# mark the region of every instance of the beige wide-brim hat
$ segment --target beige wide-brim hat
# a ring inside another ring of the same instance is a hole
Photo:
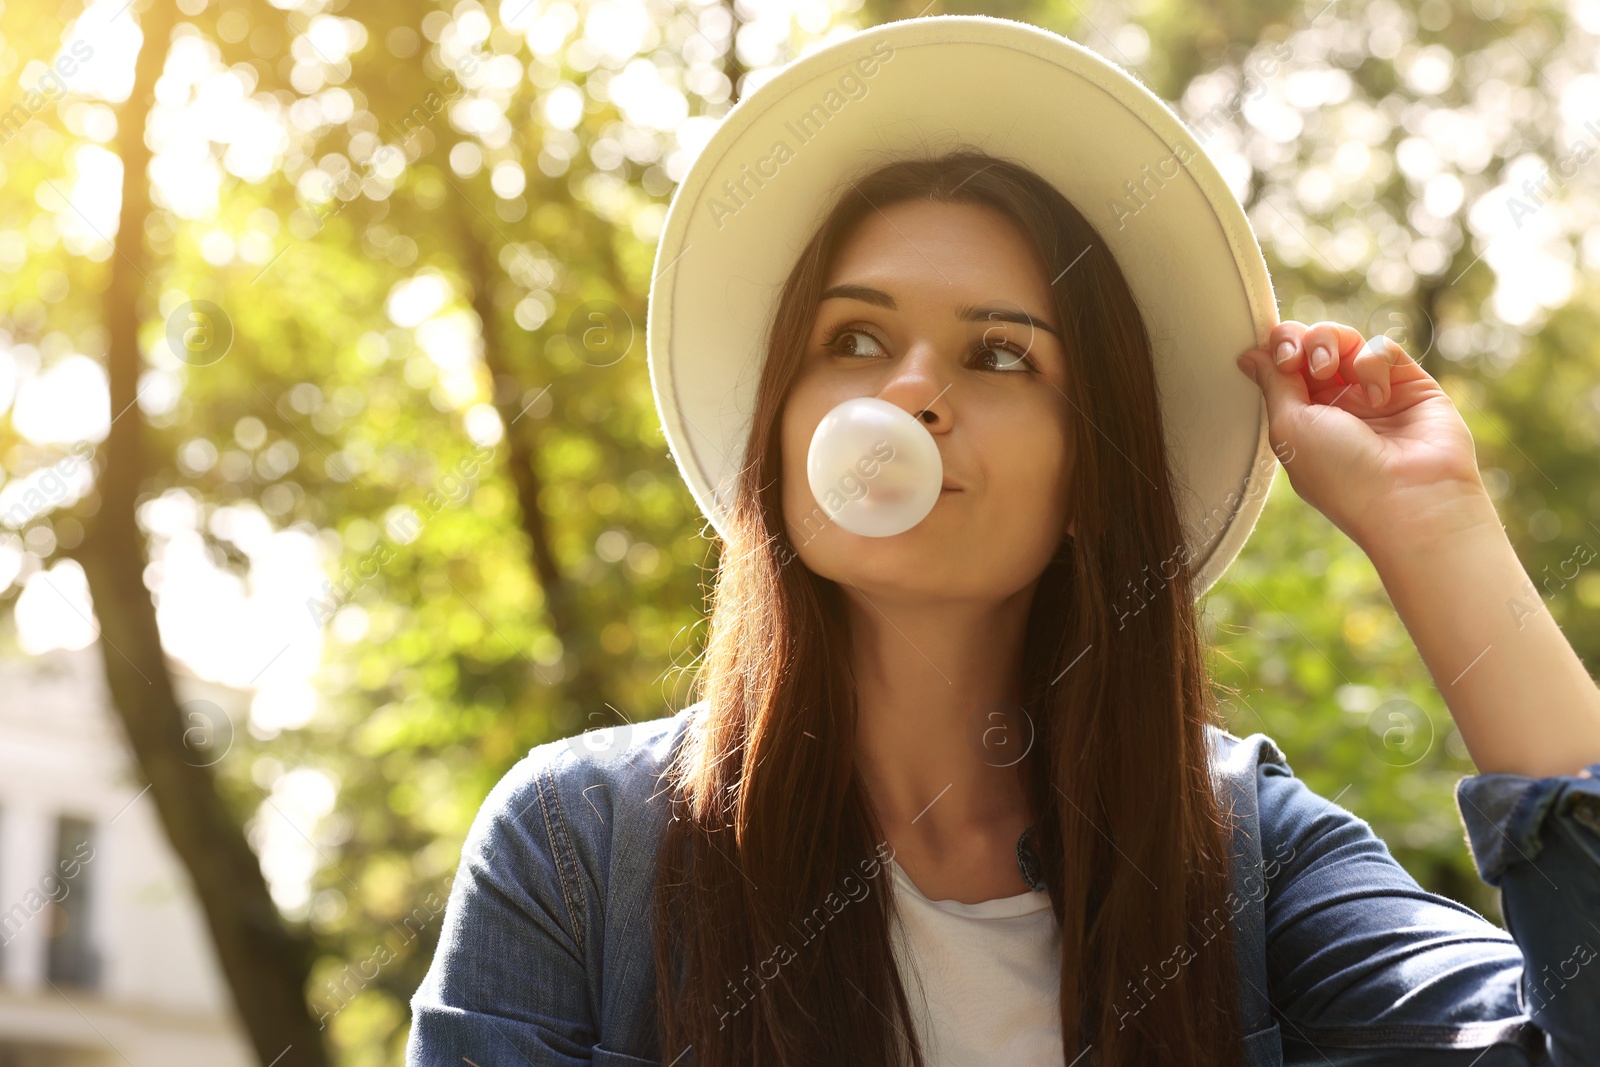
[[[894,22],[856,33],[793,61],[731,108],[692,164],[667,212],[653,270],[646,333],[650,379],[669,449],[702,510],[724,540],[771,324],[786,276],[848,179],[899,156],[923,157],[968,145],[1024,165],[1055,186],[1100,231],[1130,285],[1150,336],[1177,502],[1201,594],[1236,558],[1263,506],[1278,463],[1268,441],[1265,400],[1234,363],[1240,352],[1265,343],[1278,314],[1266,264],[1242,208],[1196,137],[1160,99],[1125,71],[1071,40],[1022,22],[987,16],[937,16]]]

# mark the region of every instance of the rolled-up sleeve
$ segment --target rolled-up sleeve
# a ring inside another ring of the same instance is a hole
[[[1507,926],[1525,959],[1520,991],[1524,1009],[1551,1040],[1557,1063],[1600,1062],[1600,946],[1600,762],[1574,775],[1537,778],[1505,773],[1479,774],[1458,782],[1456,794],[1473,859],[1484,882],[1499,889]]]
[[[1500,888],[1507,930],[1453,901],[1420,888],[1363,819],[1312,792],[1295,777],[1282,753],[1261,739],[1256,778],[1261,856],[1272,856],[1264,906],[1266,994],[1279,1027],[1285,1067],[1315,1064],[1355,1067],[1425,1064],[1435,1067],[1594,1067],[1600,1060],[1600,823],[1600,766],[1549,779],[1486,773],[1459,782],[1456,793],[1472,854],[1484,881]]]
[[[1328,1064],[1345,1067],[1427,1063],[1432,1067],[1577,1067],[1583,1059],[1552,1060],[1541,1051],[1545,1038],[1517,1005],[1517,984],[1524,962],[1513,937],[1468,907],[1423,889],[1395,858],[1367,822],[1307,788],[1281,759],[1263,761],[1257,782],[1263,854],[1277,857],[1265,897],[1267,993],[1280,1024],[1285,1064]]]

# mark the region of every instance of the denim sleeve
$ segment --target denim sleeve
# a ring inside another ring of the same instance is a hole
[[[1550,1041],[1552,1062],[1561,1064],[1600,1061],[1600,952],[1600,766],[1597,762],[1575,775],[1537,778],[1503,773],[1481,774],[1461,780],[1455,792],[1477,869],[1486,883],[1499,888],[1506,921],[1526,960],[1521,986],[1522,1004]]]
[[[406,1067],[461,1067],[462,1062],[557,1067],[589,1064],[596,1040],[582,942],[582,897],[574,891],[577,874],[567,833],[544,762],[537,750],[513,767],[485,799],[469,831],[448,900],[439,943],[428,972],[411,1000],[413,1020],[406,1051]]]
[[[1423,890],[1396,860],[1364,820],[1306,788],[1281,758],[1260,763],[1257,776],[1263,854],[1275,857],[1265,868],[1267,996],[1280,1025],[1285,1065],[1324,1064],[1346,1067],[1406,1064],[1433,1067],[1572,1067],[1584,1062],[1567,1045],[1551,1045],[1521,1007],[1517,992],[1524,964],[1521,946],[1505,931],[1459,903]],[[1592,860],[1587,884],[1592,901],[1596,880]],[[1577,936],[1577,925],[1568,925],[1561,937],[1569,941]]]

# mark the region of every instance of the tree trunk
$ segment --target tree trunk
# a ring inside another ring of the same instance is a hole
[[[737,37],[744,24],[744,20],[739,13],[736,0],[721,0],[731,19],[731,27],[727,50],[723,58],[723,72],[731,84],[729,102],[734,103],[740,99],[740,84],[746,72],[737,54]]]
[[[168,837],[191,878],[237,1010],[261,1064],[282,1067],[325,1067],[328,1061],[305,997],[311,956],[305,939],[287,928],[270,897],[258,861],[215,786],[211,771],[185,743],[185,727],[157,628],[155,607],[143,580],[148,553],[134,513],[146,472],[145,426],[135,400],[142,361],[137,340],[141,299],[153,309],[156,293],[142,235],[151,209],[147,174],[151,154],[145,142],[147,119],[177,16],[170,0],[157,0],[140,16],[144,40],[137,58],[133,91],[118,111],[117,147],[124,167],[121,208],[104,307],[109,337],[108,374],[113,421],[103,449],[97,483],[100,505],[84,543],[74,554],[85,569],[100,630],[99,644],[111,698]]]
[[[529,541],[531,562],[545,596],[545,607],[551,627],[561,641],[571,672],[563,677],[562,686],[572,721],[558,724],[558,729],[577,730],[599,725],[590,715],[606,713],[605,691],[595,659],[597,649],[581,616],[577,587],[562,573],[553,553],[549,530],[538,500],[542,484],[538,472],[534,422],[523,413],[523,382],[510,364],[505,324],[492,296],[498,261],[489,245],[463,211],[459,229],[463,243],[461,259],[472,287],[472,306],[480,321],[485,367],[490,372],[495,406],[505,427],[506,468],[514,487],[521,526]],[[513,389],[503,383],[516,383]]]

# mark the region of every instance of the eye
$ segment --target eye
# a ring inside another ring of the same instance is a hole
[[[1004,373],[1037,373],[1037,368],[1024,349],[1010,342],[1003,342],[986,345],[973,354],[978,357],[981,366]]]
[[[823,347],[829,349],[842,356],[870,356],[882,353],[882,345],[871,333],[855,327],[843,326],[832,331],[823,342]],[[872,346],[877,346],[878,352],[871,351]],[[863,343],[862,338],[867,349],[863,352]],[[845,338],[855,339],[850,341]]]

